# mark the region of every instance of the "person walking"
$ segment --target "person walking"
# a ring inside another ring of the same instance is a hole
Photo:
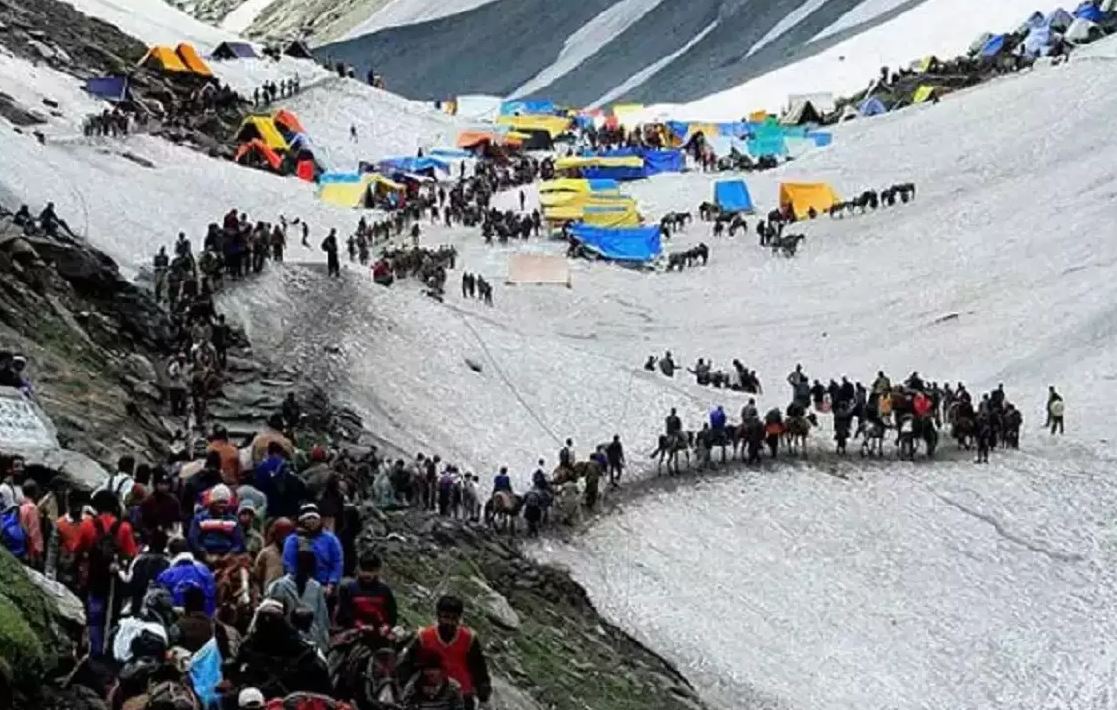
[[[1047,413],[1048,417],[1047,424],[1050,428],[1050,432],[1052,435],[1064,433],[1064,419],[1065,407],[1063,399],[1057,392],[1054,386],[1050,386],[1047,407]]]

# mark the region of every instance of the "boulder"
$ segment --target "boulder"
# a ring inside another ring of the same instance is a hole
[[[11,666],[12,682],[17,688],[32,691],[38,688],[44,679],[71,656],[74,648],[72,632],[79,630],[74,624],[73,603],[79,603],[69,594],[64,603],[69,608],[65,616],[59,609],[60,596],[46,593],[32,580],[21,563],[5,550],[0,549],[0,658],[18,660]]]
[[[474,576],[469,580],[478,590],[472,601],[478,605],[486,616],[496,624],[510,630],[517,630],[521,624],[519,615],[503,595],[491,588],[484,579]]]

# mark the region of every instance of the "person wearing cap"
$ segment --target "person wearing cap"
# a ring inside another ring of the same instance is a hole
[[[220,458],[220,467],[222,482],[231,487],[239,485],[241,468],[239,451],[228,439],[227,432],[223,426],[217,424],[210,435],[207,452],[217,452]]]
[[[409,710],[462,710],[466,707],[461,686],[457,681],[449,677],[444,666],[442,657],[436,652],[421,650],[418,655],[417,662],[418,672],[404,690],[402,704]]]
[[[254,505],[248,501],[241,501],[238,506],[237,517],[245,543],[245,551],[255,559],[264,548],[264,538],[257,528],[258,517]]]
[[[327,608],[325,590],[313,577],[316,570],[317,561],[312,550],[306,549],[297,553],[297,568],[294,574],[285,574],[270,584],[264,591],[267,598],[278,600],[284,604],[284,608],[292,611],[298,608],[306,608],[313,617],[307,637],[324,655],[329,652],[330,617]]]
[[[285,541],[283,558],[285,574],[294,574],[297,570],[297,555],[300,550],[308,549],[314,553],[316,560],[316,569],[314,577],[325,589],[327,596],[332,596],[343,575],[343,554],[340,542],[333,533],[323,529],[320,514],[316,505],[308,504],[301,508],[298,519],[298,530]]]
[[[303,639],[290,622],[283,604],[275,599],[265,599],[258,607],[249,629],[226,676],[236,685],[257,687],[265,697],[283,697],[296,692],[318,693],[330,696],[333,691],[328,667],[324,658],[313,646]]]
[[[238,710],[262,710],[265,706],[265,698],[259,689],[252,687],[242,689],[238,695],[238,699],[237,704]]]
[[[295,530],[295,525],[289,518],[281,517],[273,520],[267,531],[267,543],[254,560],[253,575],[265,589],[275,580],[284,575],[283,562],[283,553],[285,541]]]
[[[436,655],[441,659],[446,675],[460,686],[464,701],[464,709],[473,710],[477,702],[486,703],[491,695],[491,682],[482,645],[475,632],[461,623],[464,611],[464,604],[459,598],[452,596],[443,596],[438,601],[436,608],[437,623],[420,630],[408,656],[415,661],[419,660],[424,652]]]
[[[335,618],[337,625],[344,629],[367,628],[373,629],[386,636],[388,631],[398,623],[397,605],[392,591],[380,578],[382,563],[380,556],[373,552],[366,552],[359,558],[356,579],[348,579],[339,587],[338,602]]]
[[[232,494],[229,488],[222,483],[210,490],[208,506],[193,517],[189,530],[188,539],[191,551],[204,560],[209,556],[218,556],[245,553],[244,537],[236,516],[228,509],[232,501]]]
[[[203,609],[211,618],[216,611],[216,582],[212,571],[205,565],[197,561],[189,550],[186,541],[177,537],[169,543],[169,551],[172,557],[170,566],[155,578],[154,585],[163,588],[171,594],[174,605],[180,607],[185,605],[185,590],[191,587],[199,587],[203,592],[205,600]]]

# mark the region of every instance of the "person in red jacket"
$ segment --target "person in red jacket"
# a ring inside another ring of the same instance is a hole
[[[80,525],[75,552],[86,559],[88,566],[88,576],[86,588],[87,622],[89,633],[90,655],[96,656],[104,655],[106,648],[106,632],[111,626],[125,596],[123,587],[116,589],[116,574],[127,562],[139,553],[130,523],[121,519],[120,504],[115,494],[107,490],[101,490],[93,495],[92,502],[96,515],[85,519]]]
[[[491,695],[491,682],[482,645],[475,632],[461,623],[464,611],[464,604],[458,597],[444,596],[438,600],[436,608],[437,623],[419,630],[413,654],[432,653],[441,657],[446,675],[461,687],[466,710],[475,710],[478,702],[486,703]]]
[[[377,553],[369,552],[359,558],[356,578],[344,581],[340,586],[335,621],[336,625],[344,629],[368,629],[373,630],[386,637],[397,623],[397,605],[392,591],[379,577],[383,563]]]

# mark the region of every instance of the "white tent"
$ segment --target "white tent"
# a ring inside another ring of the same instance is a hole
[[[571,279],[568,261],[565,257],[556,255],[528,254],[521,253],[512,255],[509,260],[507,284],[556,284],[571,287]]]
[[[789,113],[791,108],[806,103],[810,103],[818,111],[824,114],[833,112],[836,108],[836,102],[833,93],[827,92],[818,92],[814,93],[789,95],[788,99]]]
[[[1067,30],[1064,37],[1067,41],[1076,44],[1083,44],[1091,42],[1101,37],[1104,33],[1098,24],[1084,18],[1076,18]]]

